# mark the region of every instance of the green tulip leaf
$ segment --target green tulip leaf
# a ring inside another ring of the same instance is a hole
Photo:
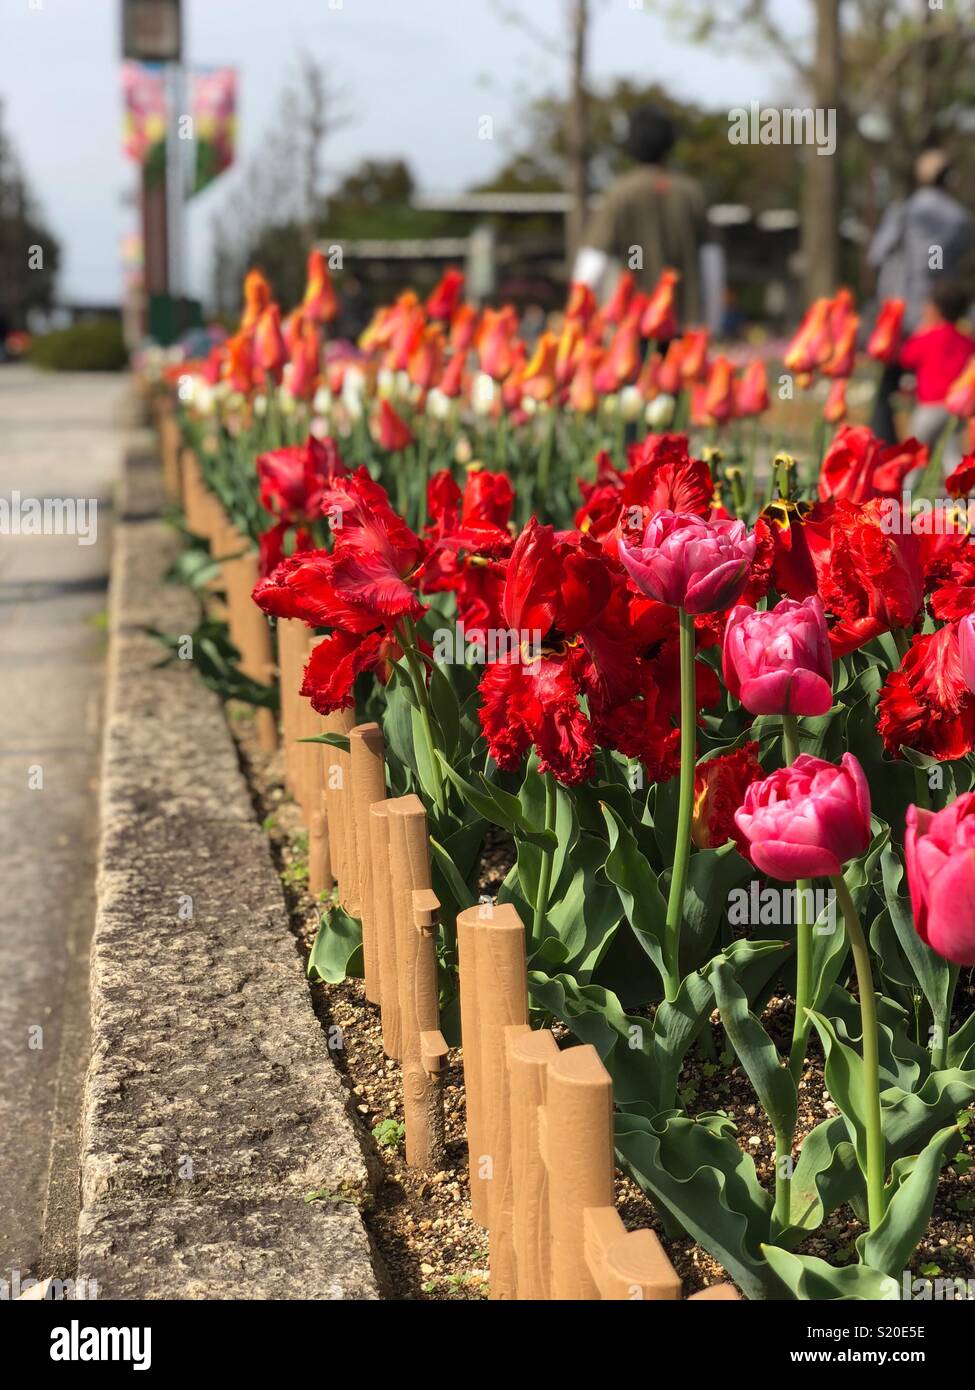
[[[653,1121],[642,1115],[623,1113],[616,1115],[615,1140],[619,1158],[669,1222],[676,1222],[720,1263],[750,1300],[772,1297],[777,1284],[762,1253],[762,1243],[768,1239],[772,1208],[771,1199],[758,1180],[753,1160],[732,1139],[683,1116],[663,1114]]]
[[[831,1022],[821,1014],[814,1012],[810,1015],[826,1054],[825,1079],[830,1095],[839,1108],[848,1125],[861,1171],[866,1175],[866,1129],[862,1118],[864,1087],[862,1058],[850,1045],[839,1038]]]
[[[610,852],[605,861],[605,875],[618,891],[624,912],[637,939],[660,973],[661,979],[665,979],[665,940],[666,902],[658,885],[656,875],[640,849],[633,834],[611,806],[602,807],[609,835]]]
[[[895,1165],[888,1191],[886,1212],[878,1225],[857,1239],[857,1249],[863,1264],[895,1277],[908,1267],[910,1259],[928,1224],[934,1205],[941,1168],[945,1160],[957,1144],[959,1133],[957,1125],[950,1125],[937,1131],[918,1156],[899,1160]]]
[[[798,1100],[796,1085],[791,1073],[782,1063],[776,1048],[758,1018],[749,1011],[747,998],[737,982],[729,964],[723,956],[718,956],[711,967],[710,978],[724,1029],[777,1135],[788,1137],[794,1133],[797,1118]]]
[[[808,1255],[797,1255],[778,1247],[767,1245],[763,1247],[763,1254],[781,1285],[792,1299],[816,1301],[838,1300],[849,1301],[894,1301],[900,1299],[900,1288],[897,1281],[879,1271],[860,1265],[835,1267],[816,1257]]]
[[[777,1244],[795,1245],[810,1232],[817,1229],[831,1212],[865,1192],[864,1178],[859,1166],[846,1122],[841,1114],[819,1123],[803,1140],[792,1179],[791,1198],[793,1225],[778,1239]]]
[[[363,971],[361,922],[350,916],[340,905],[334,904],[321,913],[318,931],[307,964],[308,979],[339,983],[350,976],[361,977]]]

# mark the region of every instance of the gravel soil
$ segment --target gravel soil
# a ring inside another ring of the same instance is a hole
[[[402,1299],[475,1300],[488,1297],[488,1236],[471,1218],[466,1170],[465,1106],[461,1050],[452,1050],[445,1081],[446,1165],[442,1172],[427,1176],[407,1167],[397,1126],[402,1120],[400,1068],[383,1054],[378,1010],[365,1000],[361,980],[351,979],[336,985],[310,985],[322,1024],[341,1045],[334,1052],[350,1093],[350,1105],[361,1126],[362,1141],[380,1178],[364,1219],[389,1275],[391,1296]],[[297,947],[306,959],[317,932],[319,908],[307,891],[307,841],[297,808],[284,791],[282,756],[263,753],[257,743],[252,712],[231,702],[227,712],[258,815],[268,835],[285,890]],[[774,1139],[748,1080],[725,1045],[716,1014],[712,1030],[714,1061],[695,1052],[680,1076],[681,1099],[689,1114],[720,1110],[736,1121],[738,1143],[754,1156],[759,1178],[772,1190]],[[932,1219],[912,1261],[913,1276],[975,1280],[975,1146],[970,1125],[959,1141],[958,1154],[944,1170]],[[616,1203],[627,1229],[654,1228],[683,1282],[685,1296],[728,1278],[721,1266],[690,1238],[668,1239],[647,1198],[633,1180],[617,1172]],[[800,1249],[837,1265],[855,1262],[854,1242],[862,1228],[850,1208],[839,1209]],[[822,1054],[814,1040],[799,1090],[799,1140],[822,1120],[838,1113],[824,1086]],[[510,863],[510,849],[502,838],[487,838],[481,884],[484,892],[495,892]],[[788,1053],[793,1007],[791,999],[772,998],[762,1020],[782,1052]],[[975,990],[963,976],[956,1001],[956,1024],[975,1007]],[[554,1030],[560,1042],[572,1036],[557,1023]]]

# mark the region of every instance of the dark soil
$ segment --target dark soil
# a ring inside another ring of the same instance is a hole
[[[310,985],[322,1026],[341,1028],[344,1048],[334,1053],[350,1091],[350,1106],[360,1124],[362,1142],[382,1176],[372,1206],[362,1214],[389,1273],[393,1298],[482,1300],[488,1296],[488,1242],[486,1232],[473,1222],[469,1206],[462,1052],[453,1050],[445,1081],[446,1167],[431,1177],[406,1166],[401,1138],[380,1143],[372,1132],[385,1121],[402,1121],[400,1066],[383,1054],[378,1010],[366,1001],[361,980],[349,979],[339,985]],[[283,788],[283,760],[259,750],[250,709],[231,703],[228,714],[258,816],[266,828],[283,884],[298,946],[305,960],[317,933],[319,909],[307,891],[307,840],[297,808]],[[753,1156],[760,1179],[772,1190],[774,1147],[772,1131],[744,1073],[724,1047],[724,1038],[715,1014],[712,1028],[715,1062],[696,1052],[680,1075],[681,1100],[690,1114],[720,1110],[735,1121],[739,1145]],[[966,1129],[955,1158],[943,1172],[933,1217],[911,1263],[913,1276],[975,1279],[975,1143]],[[652,1228],[658,1233],[688,1295],[729,1276],[692,1238],[668,1239],[647,1197],[628,1175],[617,1173],[616,1202],[627,1229]],[[850,1209],[840,1208],[800,1249],[837,1265],[855,1262],[854,1241],[863,1229]],[[814,1040],[800,1087],[799,1141],[819,1122],[838,1113],[824,1086],[821,1054]],[[494,894],[513,860],[509,841],[491,831],[484,848],[481,891]],[[762,1020],[782,1051],[788,1053],[793,1005],[789,998],[772,998]],[[959,986],[955,1025],[975,1007],[975,993],[968,979]],[[554,1030],[560,1041],[572,1036],[558,1023]]]

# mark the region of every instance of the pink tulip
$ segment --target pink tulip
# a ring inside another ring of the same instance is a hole
[[[803,753],[794,763],[747,787],[743,804],[734,815],[736,824],[749,845],[750,856],[757,869],[780,880],[837,876],[845,863],[863,853],[871,841],[869,785],[857,759],[847,752],[838,766]]]
[[[959,797],[942,811],[936,813],[914,806],[908,806],[906,820],[905,855],[908,881],[917,933],[932,949],[951,962],[964,966],[975,966],[975,793],[969,792]]]
[[[747,581],[757,542],[741,521],[725,520],[708,521],[695,514],[664,511],[656,514],[647,525],[641,545],[629,547],[621,534],[618,548],[621,561],[637,587],[642,593],[660,602],[683,609],[692,615],[719,611],[731,605],[741,594]]]
[[[958,634],[960,657],[963,678],[971,691],[975,691],[975,611],[962,619],[958,627]]]
[[[725,630],[723,652],[723,676],[729,691],[753,714],[823,715],[831,708],[833,666],[827,625],[821,601],[814,595],[799,602],[786,598],[769,611],[759,611],[741,604],[731,611]]]

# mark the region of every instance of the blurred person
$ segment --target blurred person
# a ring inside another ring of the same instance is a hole
[[[955,279],[973,243],[973,223],[971,213],[948,191],[954,180],[954,171],[945,151],[931,148],[920,154],[915,167],[915,190],[907,200],[889,206],[868,249],[868,263],[877,271],[877,302],[898,298],[905,301],[904,329],[909,334],[919,327],[923,308],[938,278]],[[879,384],[872,423],[873,432],[891,443],[897,438],[890,399],[897,386],[900,370],[896,363],[886,368]],[[939,263],[932,267],[934,247],[940,249]]]
[[[677,137],[676,127],[667,113],[648,105],[632,111],[625,147],[637,165],[618,177],[607,190],[588,227],[573,270],[573,280],[584,282],[596,291],[611,289],[612,281],[622,267],[633,271],[638,289],[649,294],[663,270],[669,267],[678,271],[677,304],[681,325],[702,323],[705,315],[701,281],[701,249],[708,236],[705,198],[697,181],[666,166]],[[642,264],[632,264],[634,249],[640,250]]]
[[[916,379],[916,404],[910,421],[910,434],[932,448],[954,418],[944,404],[948,391],[975,353],[975,338],[956,327],[968,308],[967,296],[958,285],[948,281],[938,281],[921,307],[917,330],[906,341],[901,350],[897,370],[914,372]],[[956,440],[956,433],[953,429],[945,447],[942,463],[946,474],[951,472],[961,460],[961,452]]]

